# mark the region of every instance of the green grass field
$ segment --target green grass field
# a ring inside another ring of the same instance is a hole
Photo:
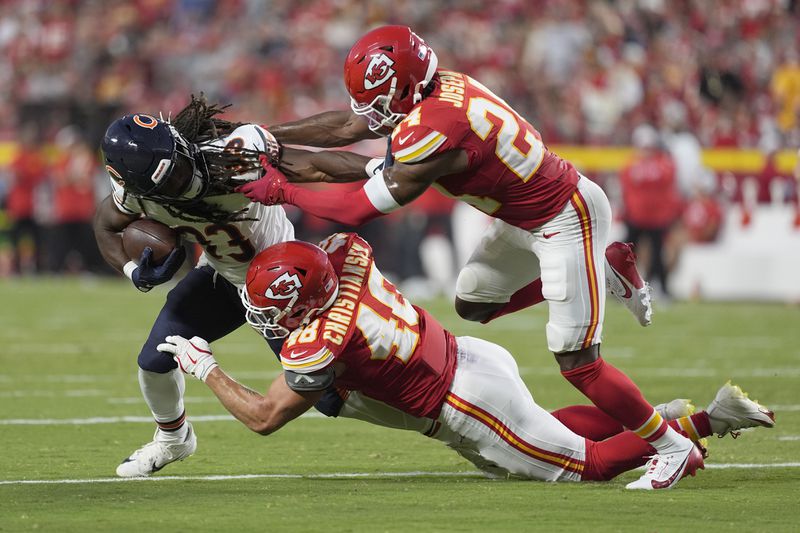
[[[686,396],[704,407],[728,378],[776,411],[777,428],[747,431],[738,439],[711,439],[707,469],[668,492],[630,493],[623,485],[640,474],[631,472],[607,484],[556,484],[482,479],[466,463],[441,445],[412,433],[388,430],[353,421],[303,417],[271,437],[259,437],[231,419],[202,384],[187,377],[187,411],[199,437],[198,452],[186,461],[171,465],[149,480],[117,481],[113,472],[120,459],[151,438],[153,430],[136,381],[136,356],[166,291],[140,294],[123,281],[42,280],[0,283],[0,531],[323,531],[647,531],[735,530],[746,531],[798,531],[800,525],[800,308],[752,304],[678,304],[657,311],[653,327],[642,329],[614,302],[608,303],[603,355],[630,374],[653,403]],[[511,349],[537,402],[548,409],[585,401],[560,375],[544,340],[545,308],[529,310],[481,327],[459,320],[445,300],[426,305],[455,334],[480,336]],[[214,345],[217,360],[242,382],[262,390],[279,370],[279,364],[256,334],[244,328]]]

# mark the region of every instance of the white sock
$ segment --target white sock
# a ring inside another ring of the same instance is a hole
[[[185,387],[185,382],[183,374],[178,368],[163,374],[144,370],[139,368],[138,375],[140,387],[144,398],[150,409],[157,423],[166,423],[174,421],[182,417],[185,412],[183,398]],[[173,431],[158,431],[159,440],[184,440],[189,427],[184,423],[181,427]]]
[[[665,453],[663,454],[671,453],[676,448],[685,448],[687,438],[668,426],[667,431],[661,437],[649,442],[660,453]]]

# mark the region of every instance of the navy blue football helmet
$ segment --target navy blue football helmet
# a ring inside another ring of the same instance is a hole
[[[202,153],[196,145],[187,142],[171,124],[146,114],[130,114],[115,120],[106,131],[101,146],[107,170],[113,179],[123,187],[126,192],[136,196],[164,201],[187,200],[201,196],[207,187],[208,174]]]

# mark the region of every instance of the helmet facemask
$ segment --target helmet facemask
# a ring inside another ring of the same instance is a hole
[[[306,325],[332,305],[338,295],[338,286],[323,306],[308,309],[301,304],[295,309],[300,294],[293,295],[283,309],[276,306],[259,307],[252,302],[245,286],[239,290],[239,295],[246,312],[245,316],[247,323],[268,340],[287,337],[293,330]]]
[[[376,133],[382,134],[388,130],[391,131],[406,117],[406,113],[396,113],[392,112],[390,106],[396,90],[397,78],[392,78],[390,88],[388,94],[376,96],[370,103],[361,104],[351,97],[351,108],[356,115],[363,116],[367,119],[369,129]]]
[[[207,171],[202,153],[197,146],[186,141],[172,125],[168,123],[169,129],[175,144],[171,160],[162,160],[151,178],[156,185],[154,189],[146,194],[138,195],[144,198],[171,203],[185,201],[194,201],[200,199],[208,187]],[[176,174],[180,170],[187,175],[177,189],[166,194],[165,188],[173,187]]]

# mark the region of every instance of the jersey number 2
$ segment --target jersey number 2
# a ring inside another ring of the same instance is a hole
[[[501,104],[502,100],[495,96],[496,101],[483,97],[478,96],[470,98],[467,111],[467,115],[471,128],[481,139],[485,140],[495,128],[499,128],[496,135],[496,144],[495,153],[502,163],[525,182],[531,178],[539,167],[544,156],[544,145],[520,118],[506,106]],[[488,94],[494,96],[490,91],[474,80],[469,81]],[[517,147],[522,144],[524,148]]]

